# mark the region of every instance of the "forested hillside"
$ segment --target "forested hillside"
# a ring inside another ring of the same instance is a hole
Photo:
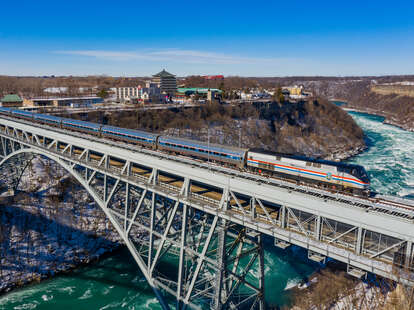
[[[206,141],[210,138],[210,142],[245,147],[258,147],[274,151],[326,158],[344,158],[359,151],[365,147],[362,131],[346,112],[325,100],[320,99],[295,103],[285,102],[254,106],[250,104],[244,104],[237,106],[215,104],[203,106],[199,108],[156,111],[119,112],[111,114],[105,121],[112,125],[145,130]],[[100,116],[91,114],[89,119],[93,121],[100,121]]]

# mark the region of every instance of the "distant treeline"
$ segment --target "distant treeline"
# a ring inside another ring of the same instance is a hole
[[[143,86],[146,80],[152,77],[116,77],[100,75],[98,76],[54,76],[32,77],[0,76],[0,95],[12,93],[17,93],[26,96],[38,96],[43,95],[43,89],[50,87],[69,87],[68,91],[66,95],[76,95],[78,91],[79,87],[86,88],[93,88],[106,89],[112,87],[135,86],[139,85]],[[390,83],[403,80],[406,81],[414,81],[414,75],[403,75],[399,76],[387,76],[345,77],[313,76],[275,77],[246,77],[232,76],[226,77],[222,80],[207,80],[200,76],[190,76],[183,78],[178,77],[178,86],[220,88],[227,91],[238,89],[261,88],[272,88],[280,86],[304,83],[315,82],[319,84],[326,82],[333,82],[370,81],[374,79],[380,83]]]

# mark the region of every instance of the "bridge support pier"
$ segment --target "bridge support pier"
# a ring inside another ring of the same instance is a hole
[[[409,241],[407,241],[405,256],[405,258],[404,267],[408,269],[409,268],[411,267],[412,261],[412,257],[413,243]]]

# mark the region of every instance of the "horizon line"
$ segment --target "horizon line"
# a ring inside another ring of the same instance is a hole
[[[262,75],[264,76],[256,75],[249,76],[247,75],[225,75],[221,73],[216,74],[193,74],[181,76],[176,74],[177,78],[200,77],[207,76],[222,75],[226,78],[231,78],[235,77],[244,78],[353,78],[357,77],[361,78],[384,77],[414,77],[414,73],[408,74],[403,73],[393,74],[385,74],[351,75],[282,75],[280,76],[276,75],[272,76],[268,75]],[[119,75],[99,74],[77,75],[68,74],[64,75],[47,74],[31,75],[18,75],[0,74],[0,77],[35,78],[47,78],[81,77],[103,77],[126,78],[151,78],[153,74],[149,75]]]

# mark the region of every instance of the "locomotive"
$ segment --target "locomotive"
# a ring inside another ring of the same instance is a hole
[[[66,129],[72,130],[120,141],[139,145],[143,147],[170,153],[192,157],[200,160],[216,162],[223,165],[235,167],[241,170],[251,171],[271,177],[284,178],[299,183],[311,183],[318,186],[338,190],[343,190],[358,194],[368,195],[370,182],[364,167],[357,165],[278,153],[257,149],[241,148],[203,142],[146,132],[139,130],[128,129],[49,115],[35,113],[8,108],[0,107],[0,114]]]

